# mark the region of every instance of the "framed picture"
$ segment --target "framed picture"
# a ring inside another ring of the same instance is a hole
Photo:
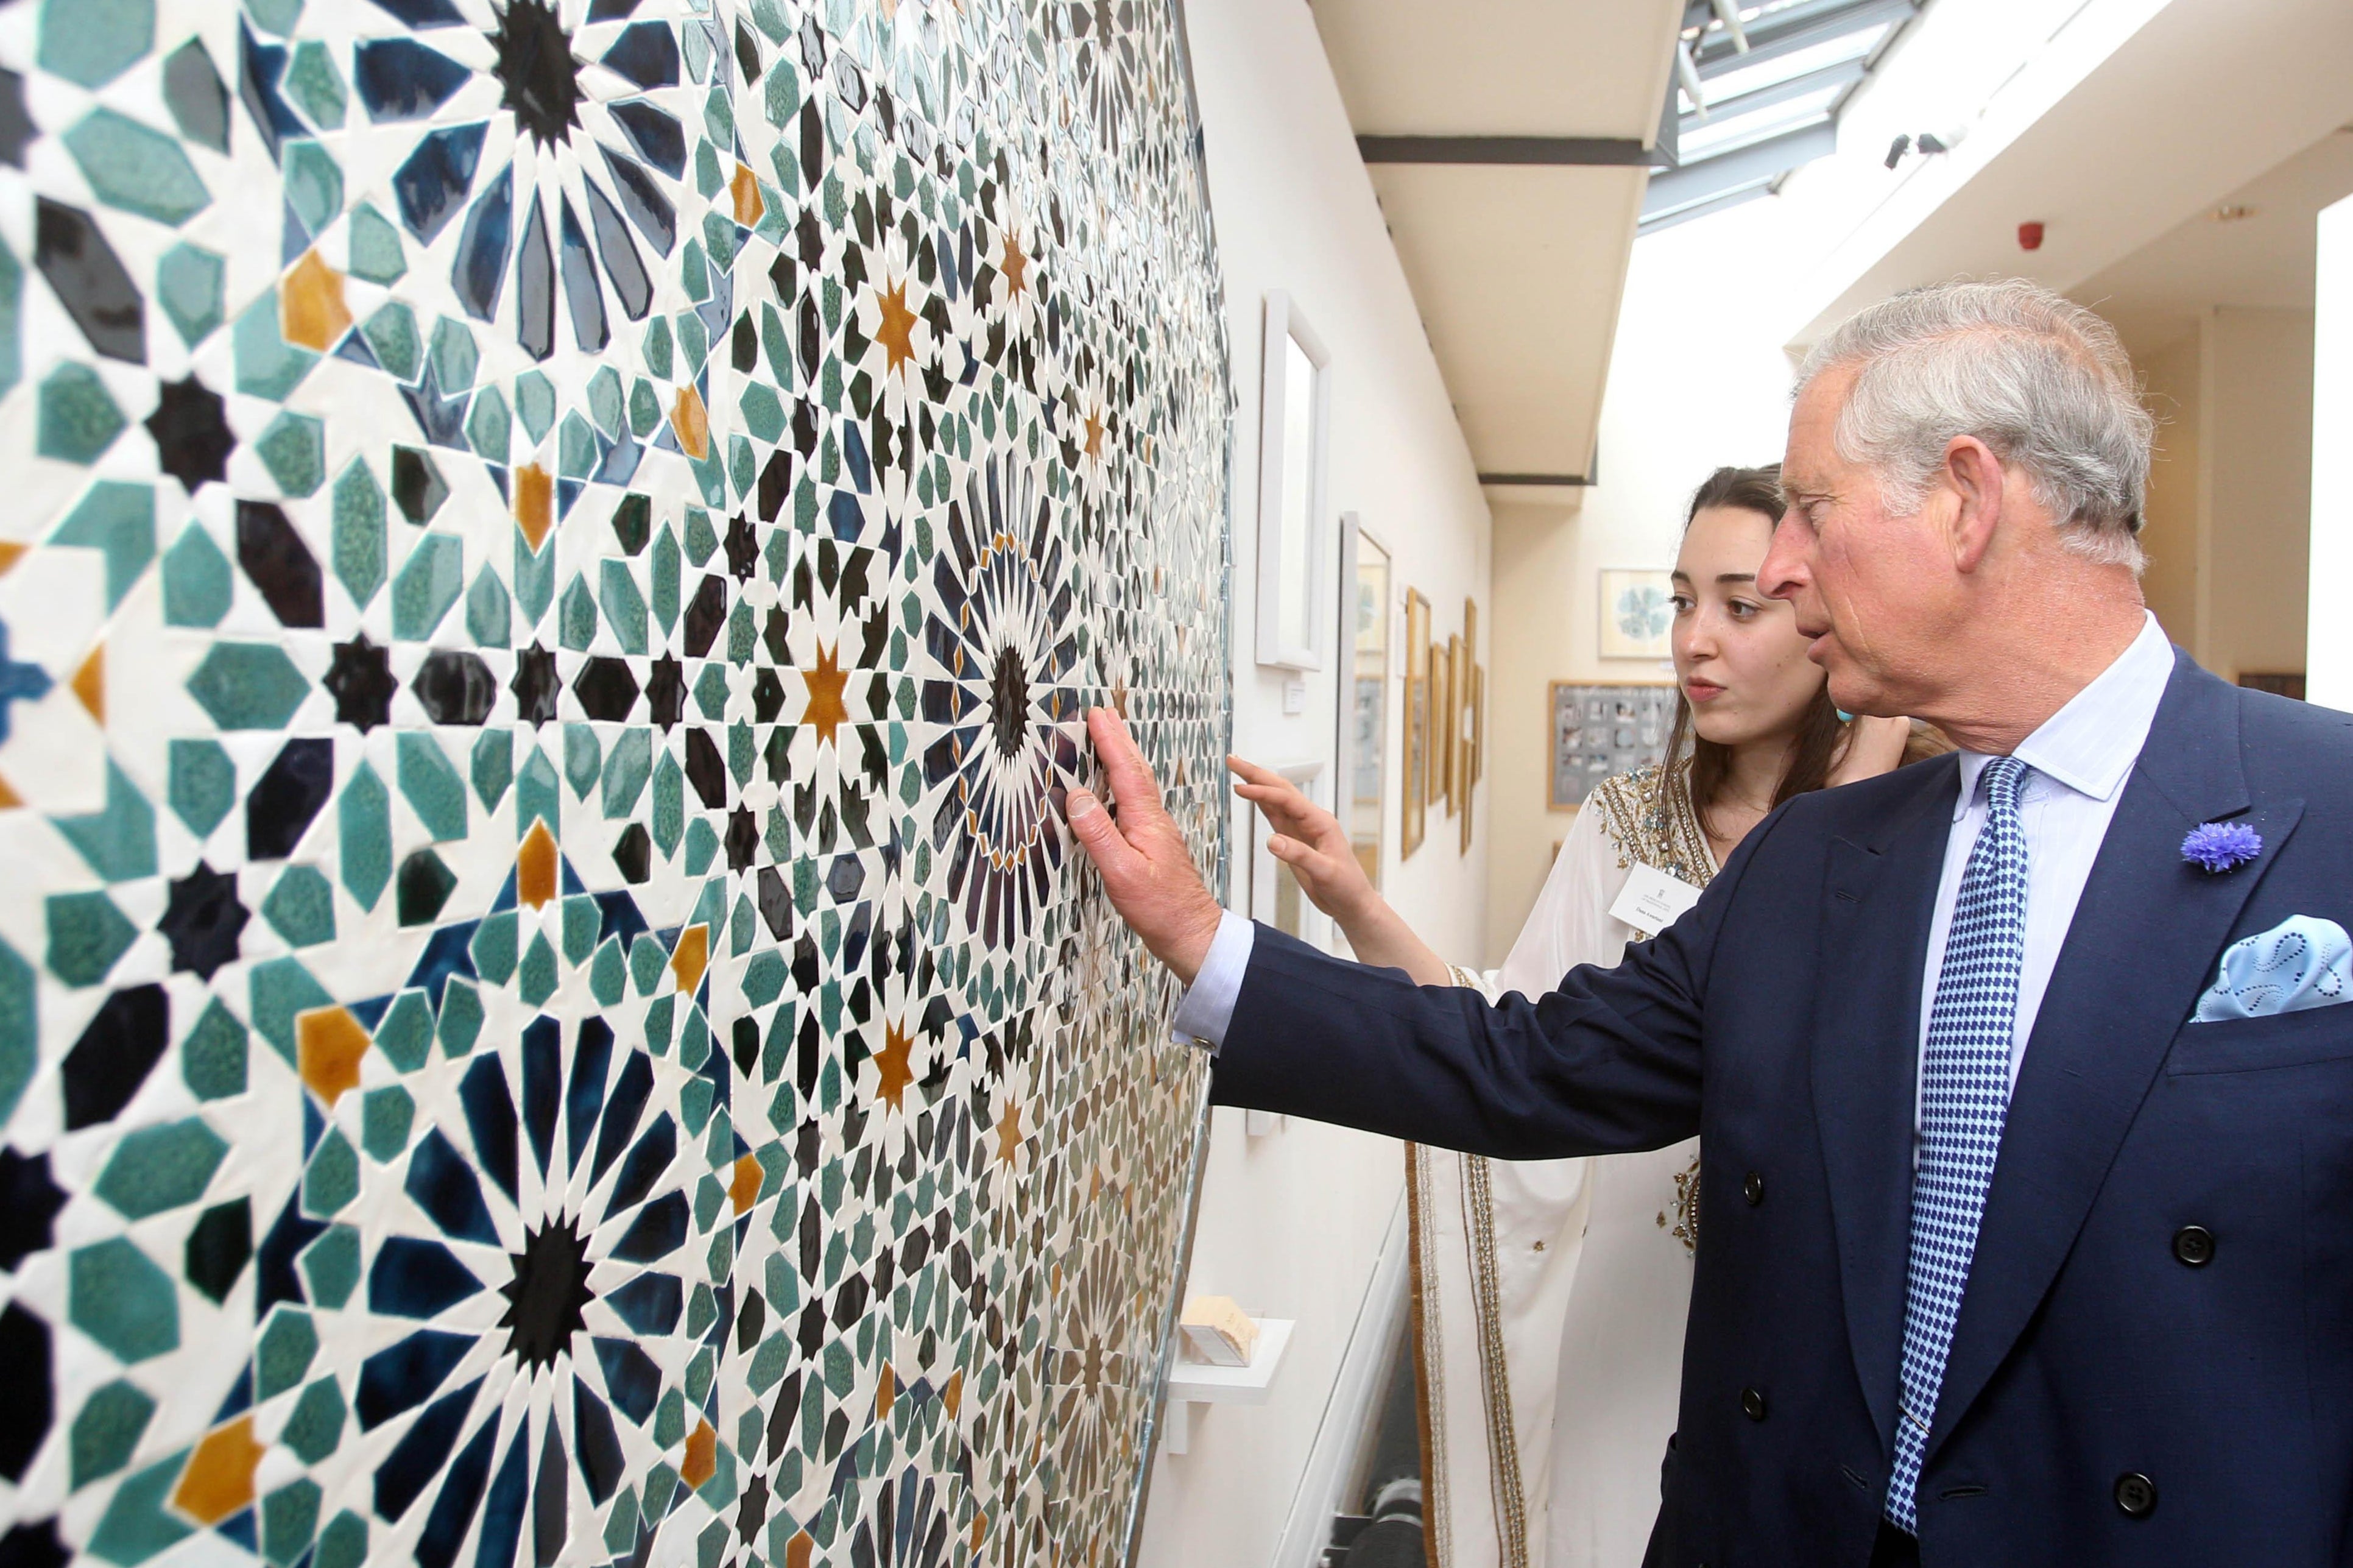
[[[1438,782],[1430,791],[1447,797],[1447,818],[1460,808],[1454,796],[1454,743],[1461,727],[1461,674],[1463,671],[1463,642],[1461,636],[1449,636],[1445,653],[1430,647],[1430,659],[1435,659],[1435,668],[1430,673],[1430,699],[1438,712],[1438,722],[1430,729],[1430,758],[1438,767]]]
[[[1424,836],[1430,773],[1430,694],[1429,602],[1418,590],[1409,588],[1406,595],[1404,665],[1405,674],[1399,859],[1409,858],[1421,845]]]
[[[1272,832],[1262,813],[1252,810],[1250,833],[1253,899],[1250,916],[1291,936],[1324,948],[1330,947],[1331,923],[1306,896],[1289,865],[1274,857],[1265,845]],[[1325,767],[1320,760],[1275,768],[1277,771],[1318,805],[1329,805]]]
[[[1260,473],[1257,662],[1297,670],[1320,670],[1324,616],[1325,471],[1329,421],[1328,351],[1283,291],[1270,291],[1265,302]]]
[[[1670,632],[1672,621],[1671,574],[1666,570],[1605,568],[1599,571],[1599,657],[1616,659],[1662,659],[1670,656]]]
[[[1589,685],[1556,681],[1549,683],[1547,805],[1554,811],[1580,808],[1594,786],[1609,776],[1663,759],[1675,710],[1677,689],[1672,684]]]
[[[1387,726],[1391,635],[1390,552],[1361,526],[1355,514],[1341,515],[1341,628],[1347,645],[1348,678],[1339,705],[1338,801],[1335,807],[1358,863],[1375,890],[1380,889],[1386,795]]]
[[[1475,601],[1465,599],[1460,689],[1457,696],[1458,718],[1457,768],[1461,826],[1461,850],[1469,853],[1473,834],[1473,796],[1481,776],[1480,738],[1483,669],[1476,659],[1478,614]]]

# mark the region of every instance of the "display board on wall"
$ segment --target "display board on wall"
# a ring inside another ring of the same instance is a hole
[[[1547,801],[1550,810],[1572,810],[1582,805],[1592,788],[1608,777],[1662,760],[1674,716],[1677,690],[1673,685],[1588,685],[1556,680],[1548,687],[1549,733]]]
[[[1228,353],[1174,6],[807,0],[57,0],[0,10],[0,440],[12,493],[0,546],[0,1121],[7,1284],[0,1314],[0,1556],[13,1562],[553,1564],[1124,1562],[1138,1512],[1203,1127],[1207,1062],[1166,1039],[1174,985],[1118,925],[1059,820],[1060,791],[1093,775],[1082,710],[1122,709],[1217,880],[1226,873]]]

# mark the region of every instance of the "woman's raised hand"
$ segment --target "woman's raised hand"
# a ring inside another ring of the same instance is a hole
[[[1360,866],[1347,833],[1332,813],[1313,802],[1292,781],[1271,770],[1230,754],[1226,764],[1240,780],[1235,792],[1256,806],[1274,831],[1267,842],[1269,852],[1290,867],[1311,903],[1346,928],[1380,900]]]
[[[1912,731],[1909,718],[1858,716],[1849,724],[1843,744],[1829,773],[1826,784],[1833,787],[1879,776],[1900,766]]]

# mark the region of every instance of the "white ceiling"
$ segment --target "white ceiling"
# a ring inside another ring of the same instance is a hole
[[[2156,352],[2194,332],[2199,313],[2214,306],[2313,307],[2316,284],[2316,218],[2320,209],[2353,193],[2353,127],[2336,132],[2170,229],[2151,243],[2083,281],[2071,293],[2114,322],[2136,357]],[[2246,216],[2219,222],[2213,215],[2219,207],[2246,208]]]
[[[1820,268],[1811,318],[1792,334],[1795,344],[1810,344],[1857,308],[1898,290],[1961,274],[2031,275],[2069,293],[2178,229],[2353,118],[2353,6],[2343,0],[2174,0],[2148,7],[2153,13],[2044,112],[1987,154],[1967,143],[1947,167],[1920,173],[1927,201],[1899,189]],[[2017,226],[2032,219],[2047,226],[2040,250],[2021,249]],[[2179,266],[2188,268],[2196,247],[2184,240]],[[1908,216],[1892,227],[1880,220],[1901,210]]]
[[[1368,171],[1482,476],[1588,476],[1618,308],[1647,175],[1640,166],[1380,162]],[[1358,135],[1590,138],[1650,145],[1655,138],[1684,5],[1677,0],[1313,0],[1314,15]]]

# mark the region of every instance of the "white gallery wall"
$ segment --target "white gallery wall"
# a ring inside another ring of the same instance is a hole
[[[1186,6],[1235,358],[1233,601],[1236,750],[1270,765],[1335,764],[1336,548],[1324,552],[1324,669],[1306,675],[1303,704],[1286,713],[1286,673],[1256,664],[1261,321],[1267,291],[1283,291],[1330,351],[1328,530],[1347,511],[1393,552],[1395,588],[1416,587],[1431,601],[1437,638],[1460,630],[1466,596],[1489,616],[1489,513],[1369,183],[1308,5],[1253,0],[1189,0]],[[1216,1111],[1188,1287],[1298,1323],[1267,1404],[1194,1407],[1186,1454],[1160,1453],[1152,1479],[1139,1560],[1147,1568],[1273,1563],[1403,1183],[1403,1152],[1395,1141],[1298,1120],[1253,1138],[1240,1111]],[[1386,737],[1385,889],[1440,951],[1474,960],[1483,947],[1487,833],[1483,820],[1466,853],[1456,821],[1434,812],[1423,848],[1400,865],[1397,834],[1400,688],[1393,663]],[[1250,895],[1250,822],[1237,811],[1235,908]],[[1307,1562],[1305,1535],[1293,1536],[1283,1559]],[[1271,909],[1262,871],[1255,912]]]
[[[2340,608],[2341,585],[2353,577],[2353,491],[2334,464],[2353,425],[2353,196],[2326,208],[2319,217],[2311,436],[2313,455],[2308,553],[2307,699],[2339,709],[2353,710],[2353,621]]]

